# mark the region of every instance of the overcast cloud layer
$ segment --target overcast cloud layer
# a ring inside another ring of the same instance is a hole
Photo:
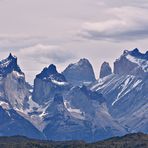
[[[136,47],[140,49],[143,52],[147,51],[148,44],[148,20],[147,16],[148,12],[148,0],[121,0],[123,1],[115,0],[0,0],[0,58],[5,58],[10,51],[17,56],[19,61],[19,64],[26,75],[28,81],[32,82],[36,74],[40,72],[44,66],[47,66],[52,63],[56,64],[59,71],[62,71],[69,63],[74,62],[84,57],[88,58],[93,65],[97,77],[98,77],[100,65],[105,61],[109,61],[112,66],[113,61],[121,55],[124,49],[132,49]]]

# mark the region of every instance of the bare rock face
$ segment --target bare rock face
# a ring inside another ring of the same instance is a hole
[[[138,49],[135,49],[131,51],[124,51],[124,52],[119,59],[115,61],[114,66],[114,74],[111,75],[105,79],[101,79],[96,82],[92,85],[92,90],[97,91],[103,94],[103,95],[106,99],[106,101],[109,111],[114,118],[119,119],[121,124],[126,127],[129,132],[139,132],[139,131],[148,133],[148,120],[147,115],[148,110],[146,109],[148,106],[148,92],[147,94],[148,86],[148,52],[144,53],[140,53]]]
[[[19,135],[26,136],[30,138],[35,138],[40,139],[38,138],[42,139],[44,138],[43,134],[37,129],[28,121],[17,113],[14,109],[3,109],[0,105],[0,136],[14,136]]]
[[[124,75],[132,75],[143,78],[148,77],[148,52],[147,52],[144,54],[140,53],[138,49],[137,48],[131,51],[129,51],[125,50],[123,54],[124,55],[120,55],[122,56],[114,62],[114,72],[115,74]]]
[[[22,74],[22,72],[20,68],[17,64],[17,58],[14,56],[12,56],[11,52],[8,57],[5,59],[1,61],[0,62],[0,76],[4,77],[8,76],[6,75],[12,72],[12,71],[16,71]]]
[[[107,110],[107,108],[105,104],[105,100],[101,94],[94,92],[90,91],[86,86],[78,87],[80,86],[76,86],[72,88],[64,95],[64,99],[60,94],[55,95],[53,102],[49,106],[46,111],[46,116],[44,120],[49,123],[46,126],[43,131],[45,135],[46,135],[48,139],[57,140],[70,140],[74,139],[77,140],[82,139],[88,141],[95,141],[98,139],[103,139],[108,137],[108,136],[121,134],[125,133],[125,131],[119,124],[115,122],[109,114]]]
[[[28,89],[28,85],[25,80],[25,76],[23,72],[21,70],[17,63],[17,58],[10,53],[10,55],[5,59],[1,61],[0,62],[0,97],[1,100],[4,100],[10,103],[11,106],[16,108],[19,109],[24,109],[25,107],[24,105],[25,103],[28,99],[30,95],[30,93]]]
[[[4,86],[6,100],[10,102],[13,107],[20,109],[24,109],[28,106],[25,106],[25,104],[28,100],[30,95],[30,93],[27,87],[27,85],[25,81],[24,75],[22,74],[17,73],[19,72],[14,71],[13,72],[7,75],[4,79],[3,87]]]
[[[64,75],[68,82],[72,83],[74,85],[80,85],[85,83],[89,83],[90,82],[95,81],[95,76],[92,66],[88,60],[86,59],[79,59],[81,60],[76,63],[72,64],[71,64],[64,70],[62,74]]]
[[[0,135],[3,136],[23,135],[32,138],[43,138],[43,136],[41,132],[33,126],[31,122],[27,120],[18,113],[18,112],[25,111],[29,106],[28,101],[31,94],[28,88],[29,84],[25,82],[25,76],[23,72],[21,70],[17,63],[17,58],[11,54],[7,57],[7,58],[1,61],[0,62],[0,125],[1,123],[0,130]]]
[[[100,74],[100,78],[103,78],[111,74],[112,74],[112,70],[109,64],[110,63],[104,62],[101,67]]]
[[[44,68],[42,72],[36,76],[35,80],[34,81],[33,99],[36,102],[40,104],[43,104],[48,101],[52,99],[55,95],[55,94],[60,93],[61,93],[67,89],[68,85],[68,84],[64,76],[61,74],[57,72],[56,67],[55,65],[51,64],[48,68]]]

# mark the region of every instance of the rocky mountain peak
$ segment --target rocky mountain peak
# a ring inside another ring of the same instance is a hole
[[[56,69],[56,66],[52,64],[51,65],[50,64],[48,68],[46,67],[43,69],[41,73],[36,76],[41,79],[49,77],[50,75],[57,74],[58,73]]]
[[[8,57],[7,58],[0,61],[0,75],[5,77],[5,76],[13,71],[16,71],[22,73],[21,69],[20,68],[17,63],[17,57],[14,56],[10,53]]]
[[[47,80],[48,81],[55,80],[60,82],[64,82],[62,81],[66,82],[66,80],[64,76],[62,74],[58,73],[58,72],[55,65],[51,64],[51,66],[50,64],[48,68],[46,67],[43,69],[41,73],[36,76],[36,78],[38,78],[42,80]]]
[[[126,50],[125,49],[122,56],[120,57],[125,57],[129,55],[135,58],[139,59],[148,60],[148,51],[144,52],[146,53],[141,53],[139,49],[137,48],[134,49],[130,51]]]
[[[82,84],[86,82],[90,82],[95,81],[95,76],[92,65],[90,64],[89,60],[88,60],[84,58],[82,59],[80,59],[77,63],[71,64],[63,71],[63,75],[66,77],[67,81],[75,85],[77,85]]]
[[[52,65],[49,65],[48,70],[50,74],[54,74],[58,73],[55,65],[54,64],[50,64]]]
[[[129,52],[130,55],[134,57],[139,59],[143,59],[148,60],[148,50],[146,53],[142,53],[138,50],[140,49],[135,48],[135,49]]]
[[[66,79],[64,75],[60,73],[56,70],[56,66],[52,64],[47,68],[47,67],[43,69],[41,73],[37,75],[34,81],[33,98],[34,101],[40,104],[42,104],[50,100],[58,93],[60,93],[60,92],[65,90],[68,86],[67,80]]]
[[[10,53],[8,57],[8,59],[12,59],[17,57],[14,56]]]
[[[81,65],[87,64],[86,65],[88,64],[89,66],[90,63],[88,59],[84,58],[80,59],[78,62],[78,64]]]
[[[147,77],[148,69],[148,52],[144,53],[142,53],[139,51],[140,50],[136,48],[130,51],[126,50],[125,50],[123,54],[124,55],[120,55],[122,56],[114,62],[114,73],[116,74],[120,74],[120,75],[124,74],[125,75],[130,75],[128,74],[143,78],[146,77]]]
[[[108,62],[104,62],[101,67],[100,74],[100,78],[106,77],[107,76],[111,74],[112,74],[112,70]]]

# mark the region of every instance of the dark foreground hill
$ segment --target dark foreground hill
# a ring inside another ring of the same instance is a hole
[[[89,144],[82,141],[74,141],[62,142],[44,141],[31,139],[24,137],[19,136],[7,137],[1,137],[0,140],[0,148],[148,148],[148,134],[138,133],[136,134],[129,134],[122,137],[116,137],[112,138],[102,141],[94,143]]]

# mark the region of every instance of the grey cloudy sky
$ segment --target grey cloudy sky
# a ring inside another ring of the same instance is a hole
[[[88,58],[93,65],[97,78],[99,73],[99,68],[103,61],[108,61],[112,65],[114,60],[119,57],[124,49],[132,49],[136,47],[140,49],[143,52],[147,51],[148,35],[148,0],[74,0],[0,0],[0,57],[1,59],[7,56],[10,51],[17,56],[19,61],[19,64],[26,75],[27,80],[31,82],[34,78],[36,74],[40,72],[43,67],[53,63],[57,65],[59,71],[62,71],[69,63],[74,62],[83,57]]]

